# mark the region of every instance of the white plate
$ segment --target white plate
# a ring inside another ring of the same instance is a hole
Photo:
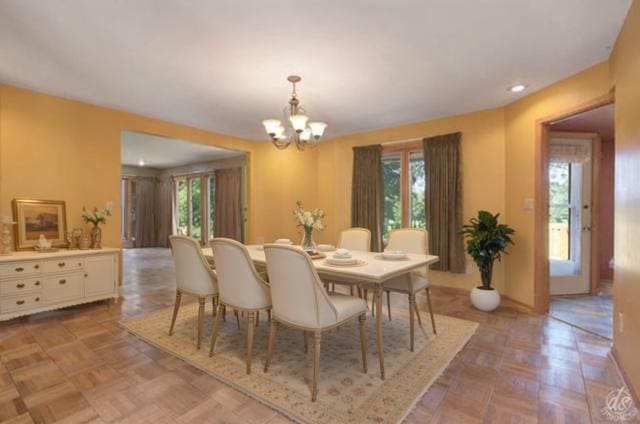
[[[367,264],[367,262],[363,260],[358,259],[354,259],[354,262],[339,262],[335,263],[330,261],[332,259],[328,257],[325,261],[326,264],[330,266],[343,267],[352,267],[363,266]]]
[[[262,245],[258,245],[254,247],[256,248],[256,250],[260,251],[264,251],[264,246]]]
[[[404,254],[390,254],[382,253],[378,255],[375,256],[378,258],[384,260],[404,260],[408,259],[407,255],[403,253]]]
[[[331,265],[353,265],[357,263],[359,259],[353,258],[337,258],[334,256],[326,258],[327,263]]]

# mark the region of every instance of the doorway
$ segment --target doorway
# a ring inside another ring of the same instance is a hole
[[[608,104],[550,123],[548,137],[548,244],[550,315],[579,328],[610,339],[612,335],[613,313],[612,285],[613,277],[613,211],[615,134],[614,129],[614,104]]]

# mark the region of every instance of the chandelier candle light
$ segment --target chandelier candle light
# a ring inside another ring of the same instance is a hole
[[[290,124],[287,129],[279,119],[266,119],[262,121],[265,130],[270,137],[275,147],[281,150],[286,149],[293,141],[299,150],[303,150],[308,143],[317,142],[323,135],[327,124],[323,122],[308,122],[309,118],[297,97],[296,88],[296,83],[301,82],[301,76],[293,75],[286,78],[293,86],[291,97],[287,105],[284,109],[285,120]]]

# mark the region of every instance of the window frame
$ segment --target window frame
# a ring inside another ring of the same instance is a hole
[[[184,182],[187,193],[187,215],[186,219],[187,229],[187,235],[192,238],[192,220],[193,216],[192,211],[191,181],[196,180],[200,180],[200,219],[201,223],[199,240],[202,245],[206,245],[213,237],[209,238],[210,223],[209,222],[210,210],[216,206],[210,203],[210,189],[215,180],[215,172],[205,172],[199,173],[172,176],[173,186],[173,190],[176,201],[175,206],[172,212],[174,221],[179,223],[179,211],[180,209],[178,191],[178,185],[180,181]]]
[[[401,219],[401,228],[411,228],[411,161],[410,159],[411,153],[423,153],[424,151],[422,140],[415,142],[383,145],[382,155],[383,159],[385,155],[397,154],[400,153],[400,197]],[[426,222],[426,210],[425,212],[425,224]]]

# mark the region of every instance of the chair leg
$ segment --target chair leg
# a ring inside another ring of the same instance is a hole
[[[354,294],[354,288],[352,284],[350,287],[350,296],[353,296]]]
[[[278,323],[276,320],[272,320],[270,330],[268,342],[267,353],[264,368],[265,374],[268,370],[270,363],[275,343],[277,332],[278,327]]]
[[[388,316],[390,322],[391,320],[391,314],[390,297],[390,290],[388,290],[386,292],[387,296],[387,300]]]
[[[222,318],[225,323],[226,321],[226,305],[221,305],[223,306],[222,311]]]
[[[176,296],[172,318],[169,331],[169,333],[170,337],[173,333],[173,331],[175,323],[180,305],[181,301],[181,292],[177,291]]]
[[[367,360],[366,339],[365,322],[366,318],[366,314],[364,313],[359,316],[359,324],[361,344],[361,349],[363,365],[363,369],[365,374],[367,373]]]
[[[434,335],[435,334],[437,334],[432,305],[430,295],[430,291],[428,287],[427,286],[426,291],[428,304],[432,325]]]
[[[205,305],[205,301],[207,300],[203,297],[199,297],[198,301],[199,301],[198,317],[197,332],[197,349],[200,349],[202,334]]]
[[[314,332],[314,359],[313,368],[312,391],[312,396],[311,398],[312,402],[315,402],[317,398],[317,387],[319,375],[320,367],[321,338],[321,332],[318,330]]]
[[[212,315],[214,318],[216,314],[217,304],[217,296],[213,296],[212,299]]]
[[[420,326],[422,326],[421,316],[419,310],[419,309],[416,304],[415,311],[419,327]]]
[[[268,322],[271,322],[272,319],[271,314],[271,309],[268,309],[267,312],[267,316]]]
[[[255,316],[255,326],[257,327],[259,324],[259,311],[256,311]]]
[[[409,310],[410,332],[410,351],[413,352],[414,350],[414,330],[415,322],[414,324],[415,318],[415,295],[413,294],[409,294],[409,304],[410,312]]]
[[[304,351],[306,355],[308,352],[308,332],[303,330],[304,342]]]
[[[225,308],[223,304],[218,303],[217,310],[213,327],[212,332],[210,348],[209,356],[212,356],[214,351],[215,346],[219,329],[220,323],[224,316],[224,310]]]
[[[240,329],[241,327],[240,325],[239,314],[237,310],[234,310],[235,318],[236,316],[237,328]]]
[[[255,312],[248,312],[248,320],[247,343],[247,348],[246,369],[246,373],[249,374],[251,373],[251,367],[253,346],[253,342],[255,321]]]

